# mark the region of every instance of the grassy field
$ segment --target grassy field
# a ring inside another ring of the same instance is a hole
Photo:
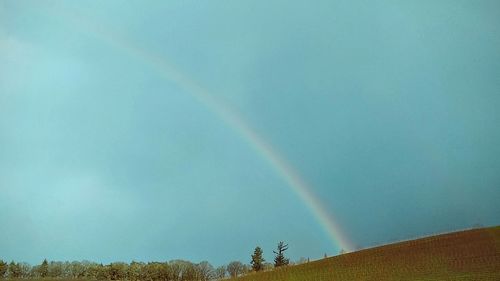
[[[496,227],[470,230],[435,236],[378,247],[324,259],[300,265],[288,267],[272,271],[252,274],[232,280],[243,281],[276,281],[280,280],[313,281],[327,281],[371,280],[375,281],[390,280],[428,280],[449,280],[458,281],[462,280],[481,281],[500,281],[500,227]]]

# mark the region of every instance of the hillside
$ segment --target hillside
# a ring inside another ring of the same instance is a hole
[[[234,279],[240,281],[276,281],[280,280],[313,281],[327,281],[371,280],[375,281],[384,280],[427,280],[447,280],[500,281],[500,226],[495,227],[462,231],[387,245],[324,259],[300,265],[288,267],[272,271],[253,274]]]

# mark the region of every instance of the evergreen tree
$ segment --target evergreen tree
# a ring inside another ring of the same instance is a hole
[[[263,253],[262,249],[261,248],[257,246],[254,251],[253,255],[251,255],[252,261],[251,259],[252,269],[257,272],[264,269],[263,263],[265,262],[264,258],[262,257]]]
[[[48,276],[48,262],[45,258],[44,260],[41,265],[40,264],[39,271],[40,277],[42,277],[43,278]]]
[[[288,248],[288,245],[281,241],[278,244],[277,249],[277,253],[276,251],[272,251],[276,254],[275,260],[274,258],[275,266],[275,267],[279,267],[281,266],[288,265],[289,263],[289,259],[285,258],[284,253]]]

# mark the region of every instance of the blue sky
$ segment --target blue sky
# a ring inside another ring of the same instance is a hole
[[[319,258],[339,251],[312,213],[264,157],[221,117],[129,47],[174,64],[176,69],[239,115],[297,170],[353,243],[362,247],[483,224],[500,224],[500,130],[500,4],[496,1],[325,1],[306,2],[274,1],[127,1],[4,1],[0,2],[0,258],[38,263],[41,259],[112,261],[185,259],[223,264],[235,259],[247,262],[255,245],[263,246],[265,258],[272,261],[272,250],[280,239],[289,242],[291,259],[302,257]]]

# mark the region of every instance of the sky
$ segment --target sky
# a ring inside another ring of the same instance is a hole
[[[500,40],[500,3],[496,1],[200,1],[28,1],[0,0],[0,259],[38,263],[42,260],[90,260],[98,262],[126,261],[207,260],[218,266],[237,259],[248,264],[254,246],[262,246],[266,260],[272,261],[277,241],[289,243],[288,256],[293,260],[337,254],[348,243],[354,249],[477,226],[500,225]]]

